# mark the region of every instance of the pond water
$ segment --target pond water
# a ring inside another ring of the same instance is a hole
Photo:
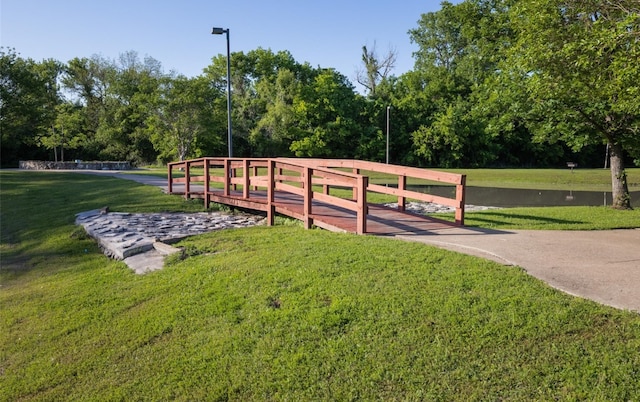
[[[482,206],[509,207],[532,207],[555,206],[600,206],[612,204],[611,192],[559,190],[539,190],[517,189],[476,187],[466,186],[466,204]],[[455,198],[455,188],[448,186],[406,186],[410,190],[448,197]],[[632,202],[640,199],[640,191],[631,192]]]

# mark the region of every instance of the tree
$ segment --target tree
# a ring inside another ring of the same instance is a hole
[[[636,156],[640,155],[640,70],[640,6],[636,0],[613,0],[604,2],[593,0],[521,0],[511,10],[511,20],[517,35],[517,42],[511,47],[508,58],[502,67],[521,84],[528,97],[527,123],[537,137],[550,141],[562,140],[576,149],[595,142],[603,142],[609,144],[612,182],[613,207],[621,209],[631,208],[623,156],[625,151]]]
[[[163,163],[175,160],[184,160],[190,157],[199,157],[203,155],[223,154],[226,146],[226,110],[223,106],[225,98],[219,89],[212,87],[207,79],[203,77],[189,78],[179,76],[172,79],[167,79],[163,90],[163,94],[158,113],[152,115],[147,122],[147,129],[154,147],[159,153],[159,158]]]
[[[0,49],[0,115],[1,159],[3,165],[17,164],[19,158],[39,157],[44,156],[39,152],[37,139],[50,128],[55,118],[55,109],[60,100],[57,84],[57,80],[61,67],[60,63],[54,60],[46,60],[38,64],[31,59],[23,59],[12,49]]]
[[[312,70],[308,64],[297,63],[289,52],[283,51],[275,53],[271,50],[259,48],[246,53],[236,52],[231,54],[232,104],[234,155],[258,155],[279,153],[288,148],[281,143],[283,131],[274,125],[274,113],[280,113],[292,95],[284,93],[299,84],[310,82],[313,76]],[[226,56],[218,55],[213,60],[212,64],[205,69],[205,74],[215,87],[222,91],[226,90]],[[278,108],[272,106],[275,99],[281,101]],[[285,71],[293,74],[287,78],[283,75]]]
[[[290,148],[297,157],[320,157],[349,158],[353,157],[358,147],[358,138],[357,134],[361,129],[359,122],[359,112],[364,109],[363,100],[361,96],[356,95],[352,85],[344,76],[333,69],[320,69],[312,84],[303,88],[301,96],[294,101],[294,108],[298,124],[297,137],[291,144]]]
[[[287,69],[280,69],[275,81],[264,80],[259,83],[256,88],[259,97],[267,100],[266,109],[251,131],[250,140],[255,152],[262,156],[288,156],[292,153],[289,148],[291,143],[298,135],[298,122],[294,107],[294,103],[301,93],[302,83],[296,79],[295,74]]]
[[[483,40],[483,32],[478,29],[494,8],[490,1],[472,0],[456,5],[443,1],[441,10],[422,15],[418,27],[410,31],[411,40],[419,45],[419,49],[415,54],[415,70],[408,78],[406,89],[419,92],[406,94],[409,100],[402,102],[404,108],[415,111],[421,108],[428,111],[417,124],[410,128],[415,155],[422,158],[422,162],[431,165],[452,167],[485,165],[494,159],[493,145],[485,130],[485,121],[473,115],[473,95],[492,72],[491,58],[484,57],[488,45]]]
[[[87,129],[92,137],[97,133],[102,119],[104,115],[111,84],[116,71],[115,64],[111,61],[99,56],[95,55],[91,58],[74,58],[68,62],[62,79],[62,83],[68,94],[72,96],[71,101],[79,103],[84,107]]]
[[[104,159],[128,160],[135,162],[150,162],[157,158],[145,126],[147,119],[156,111],[154,107],[158,102],[160,83],[163,75],[160,63],[155,59],[148,57],[141,61],[136,52],[130,51],[121,54],[118,62],[95,55],[90,58],[74,59],[69,62],[62,82],[68,92],[73,96],[71,100],[83,106],[87,139],[84,152],[93,157]]]
[[[146,129],[147,119],[157,111],[154,107],[158,102],[160,94],[160,85],[163,75],[160,62],[150,57],[140,60],[137,53],[133,51],[129,51],[120,55],[119,62],[115,65],[116,71],[110,83],[106,118],[100,126],[100,134],[108,140],[103,154],[122,160],[128,160],[136,162],[153,162],[156,158],[156,154]]]
[[[369,96],[375,96],[377,86],[381,81],[386,79],[395,66],[395,64],[397,57],[397,53],[394,49],[390,48],[387,54],[381,60],[377,54],[375,41],[373,47],[374,48],[368,49],[365,44],[362,48],[362,57],[363,69],[356,72],[356,79],[358,83],[366,88]]]
[[[470,105],[460,98],[458,102],[452,103],[442,112],[437,112],[433,117],[433,122],[428,126],[422,126],[413,133],[414,144],[417,148],[416,153],[425,158],[429,165],[443,167],[455,167],[464,166],[477,167],[484,166],[492,156],[489,150],[488,137],[481,135],[483,128],[477,126],[481,124],[478,120],[474,119],[469,111]]]
[[[82,106],[69,103],[62,103],[56,106],[56,118],[54,123],[51,127],[51,131],[39,137],[39,144],[48,149],[53,149],[54,153],[54,160],[58,162],[58,151],[59,149],[60,161],[64,161],[64,149],[76,149],[84,145],[86,138],[84,131],[84,119],[82,113]]]

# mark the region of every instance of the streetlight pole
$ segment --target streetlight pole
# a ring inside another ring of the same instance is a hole
[[[229,29],[226,29],[214,27],[212,30],[212,34],[217,35],[226,34],[227,44],[227,103],[228,125],[228,155],[231,159],[233,154],[232,135],[232,121],[231,112],[232,108],[231,103],[231,79],[230,56],[230,48]]]
[[[389,164],[389,146],[390,118],[390,106],[387,106],[386,121],[386,164]]]

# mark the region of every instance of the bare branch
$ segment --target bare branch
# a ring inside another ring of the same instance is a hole
[[[372,48],[368,49],[366,45],[362,47],[362,58],[363,68],[358,70],[356,73],[356,78],[357,82],[366,88],[370,95],[374,95],[378,83],[387,78],[389,74],[394,68],[397,57],[397,53],[395,49],[390,47],[386,56],[382,59],[379,58],[376,52],[376,44],[375,41]]]

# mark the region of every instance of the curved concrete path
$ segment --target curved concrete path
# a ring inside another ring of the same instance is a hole
[[[459,252],[489,259],[503,264],[522,267],[526,272],[556,288],[573,295],[593,300],[612,307],[640,312],[640,229],[629,229],[598,231],[568,231],[522,230],[499,231],[469,228],[451,228],[438,230],[428,234],[406,235],[396,236],[403,239],[420,242]]]
[[[443,248],[492,260],[507,265],[519,266],[531,275],[566,293],[596,301],[609,306],[640,312],[640,229],[596,231],[566,231],[520,230],[503,231],[472,228],[444,228],[432,232],[413,235],[397,235],[399,239],[421,242]],[[108,175],[160,187],[166,189],[166,179],[152,176],[136,175],[134,171],[75,171],[71,172]]]

